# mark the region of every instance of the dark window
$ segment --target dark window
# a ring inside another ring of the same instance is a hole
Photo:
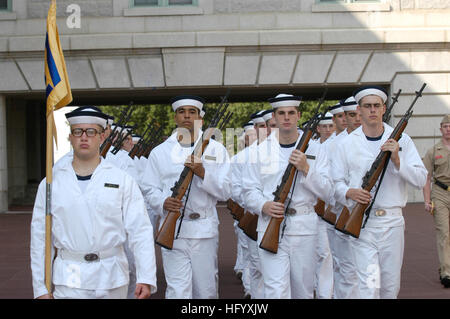
[[[8,8],[8,0],[0,0],[0,10],[7,10]]]
[[[137,6],[168,6],[187,5],[196,5],[197,0],[134,0],[134,5]]]

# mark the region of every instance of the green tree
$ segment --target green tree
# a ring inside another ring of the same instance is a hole
[[[142,135],[149,124],[154,121],[163,127],[163,135],[170,136],[176,127],[174,120],[174,113],[170,104],[153,104],[151,105],[134,105],[134,110],[130,119],[127,124],[136,126],[135,133]],[[267,102],[236,102],[229,104],[227,111],[232,112],[232,117],[226,127],[229,128],[239,128],[249,121],[252,113],[265,109],[270,109],[271,105]],[[303,101],[300,106],[301,116],[299,125],[311,118],[316,107],[319,101]],[[122,111],[130,107],[126,105],[124,106],[100,106],[100,109],[104,112],[115,117],[115,122],[119,119]],[[207,126],[216,111],[220,103],[209,103],[204,106],[205,113],[204,122]],[[321,112],[325,111],[328,107],[337,103],[337,101],[324,101],[320,109]],[[225,136],[225,129],[221,132]]]

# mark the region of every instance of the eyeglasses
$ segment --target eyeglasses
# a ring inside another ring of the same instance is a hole
[[[80,128],[76,128],[71,131],[71,134],[76,137],[81,137],[85,132],[87,137],[93,137],[100,133],[97,129],[93,128],[82,129]]]

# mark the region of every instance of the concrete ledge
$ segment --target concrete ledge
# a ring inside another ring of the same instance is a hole
[[[153,48],[176,47],[191,47],[195,46],[196,36],[194,32],[173,32],[169,33],[149,33],[133,34],[133,48]]]
[[[235,46],[258,45],[259,43],[259,35],[257,31],[253,31],[223,32],[201,32],[197,33],[197,46]]]
[[[260,31],[260,45],[282,45],[305,44],[321,44],[321,31],[309,31],[287,30],[283,30],[281,31]]]
[[[70,48],[73,50],[99,49],[111,49],[132,48],[132,34],[104,34],[102,35],[88,35],[70,36]]]
[[[0,10],[0,20],[17,20],[17,14],[14,12],[1,12]]]
[[[390,3],[352,3],[346,4],[318,3],[312,5],[312,12],[350,12],[373,11],[390,11]]]

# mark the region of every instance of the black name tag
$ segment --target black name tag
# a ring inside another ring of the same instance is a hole
[[[315,160],[316,158],[316,156],[310,155],[306,155],[307,159]]]
[[[104,187],[115,188],[119,188],[119,185],[118,184],[114,184],[106,183],[105,182]]]

